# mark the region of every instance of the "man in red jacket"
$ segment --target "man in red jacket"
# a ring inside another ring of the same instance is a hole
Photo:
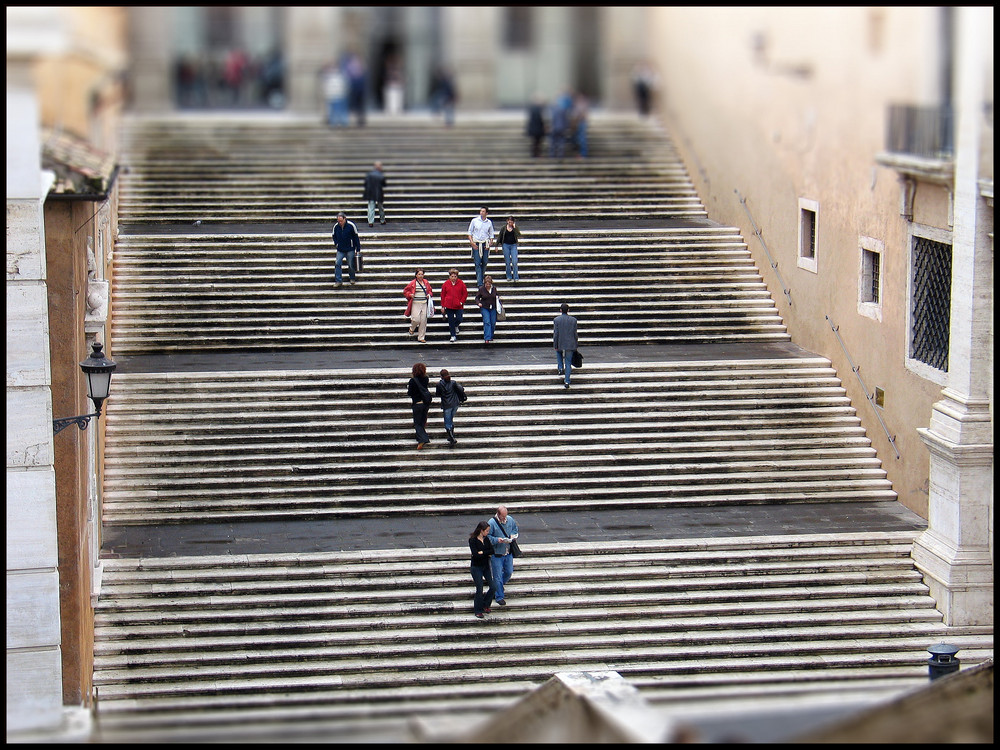
[[[467,286],[459,277],[459,272],[455,267],[449,270],[449,279],[442,284],[440,296],[441,304],[447,318],[450,332],[450,343],[457,342],[457,335],[464,316],[464,305],[468,296]]]

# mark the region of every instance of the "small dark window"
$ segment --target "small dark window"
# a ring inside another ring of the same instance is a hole
[[[880,302],[880,264],[881,258],[880,253],[865,249],[862,253],[861,301],[876,304]]]
[[[801,208],[801,238],[800,257],[804,259],[814,260],[816,256],[816,212],[810,209]]]
[[[504,8],[503,44],[506,49],[513,50],[527,50],[532,48],[534,36],[534,8],[527,6],[511,6]]]

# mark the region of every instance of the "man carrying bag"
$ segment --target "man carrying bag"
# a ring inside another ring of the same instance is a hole
[[[505,506],[499,506],[494,517],[490,519],[488,535],[494,549],[494,555],[491,561],[495,590],[495,602],[500,606],[506,606],[504,590],[505,585],[513,575],[513,559],[516,555],[512,550],[517,547],[518,527],[516,521],[509,515]]]

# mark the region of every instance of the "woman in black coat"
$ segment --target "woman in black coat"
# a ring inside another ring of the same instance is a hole
[[[413,365],[411,378],[408,383],[407,392],[411,399],[412,405],[413,420],[417,442],[417,448],[421,449],[431,441],[426,430],[427,417],[432,398],[429,388],[429,380],[424,363],[419,362]]]
[[[470,536],[469,542],[471,553],[470,571],[476,587],[476,593],[474,599],[474,613],[477,618],[483,619],[485,614],[489,614],[495,591],[492,576],[490,561],[493,554],[493,547],[488,537],[489,525],[486,521],[480,521]],[[488,588],[484,594],[484,582]]]

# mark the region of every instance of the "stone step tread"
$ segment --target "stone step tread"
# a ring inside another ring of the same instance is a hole
[[[929,595],[891,595],[822,600],[810,599],[797,603],[779,600],[760,601],[744,604],[738,601],[657,604],[655,622],[647,622],[647,613],[629,605],[578,606],[573,609],[574,620],[560,620],[557,627],[564,632],[592,630],[594,620],[602,621],[602,628],[607,632],[637,628],[641,630],[687,627],[693,622],[704,628],[723,628],[745,623],[835,622],[842,616],[843,622],[876,620],[941,622],[941,616]],[[166,623],[131,622],[130,613],[107,608],[100,611],[96,620],[96,650],[102,653],[114,653],[163,646],[202,639],[223,641],[227,639],[287,639],[371,637],[373,629],[384,627],[386,621],[376,610],[371,613],[326,609],[330,617],[323,617],[322,607],[315,607],[304,613],[299,610],[248,610],[247,617],[228,621],[188,619]],[[406,624],[409,633],[426,633],[428,637],[446,636],[465,626],[450,613],[407,615]],[[521,609],[504,614],[510,624],[524,628],[550,621],[546,613]],[[949,628],[948,633],[972,635],[992,635],[992,630],[980,625],[978,633]],[[330,620],[335,614],[338,627],[331,632]]]
[[[898,540],[869,545],[845,544],[826,546],[807,544],[797,547],[768,548],[765,543],[759,548],[737,549],[672,549],[667,547],[616,549],[601,544],[597,549],[574,549],[567,543],[552,550],[538,550],[531,544],[520,545],[526,554],[518,562],[519,575],[536,575],[551,579],[575,578],[581,566],[589,571],[620,570],[631,574],[636,566],[661,568],[674,575],[676,571],[712,567],[736,570],[745,575],[752,575],[771,566],[822,564],[838,567],[871,561],[875,564],[888,565],[901,559],[909,561],[915,532],[901,532]],[[468,547],[455,547],[394,550],[383,558],[371,556],[357,557],[348,552],[316,553],[316,558],[303,558],[294,553],[274,554],[262,558],[239,556],[220,562],[216,556],[200,556],[194,560],[171,558],[173,564],[160,566],[144,558],[102,559],[102,585],[106,587],[119,580],[148,582],[154,579],[176,583],[188,580],[214,582],[244,579],[259,583],[271,578],[284,580],[358,576],[379,578],[387,574],[419,575],[426,578],[446,574],[464,578],[466,571],[455,572],[456,563],[465,563],[469,555]],[[420,574],[413,573],[414,563],[420,563]],[[751,562],[756,567],[745,570]]]
[[[396,550],[384,557],[368,556],[358,557],[347,551],[334,553],[314,553],[316,557],[303,558],[294,553],[275,553],[265,557],[237,555],[228,560],[205,554],[196,558],[171,558],[173,565],[158,565],[156,558],[102,559],[102,585],[109,588],[119,582],[149,584],[156,581],[174,584],[207,581],[221,586],[225,582],[251,581],[260,584],[272,579],[285,583],[316,579],[345,581],[359,578],[379,580],[388,575],[414,575],[413,566],[419,564],[421,577],[437,581],[443,575],[464,581],[467,573],[463,566],[469,555],[468,547],[435,548],[420,547]],[[531,544],[520,545],[526,555],[518,560],[518,577],[532,577],[542,580],[576,579],[576,570],[583,568],[596,575],[606,572],[628,576],[638,567],[651,567],[677,579],[679,571],[703,570],[735,571],[742,575],[756,575],[755,571],[779,569],[784,566],[823,565],[840,568],[867,564],[892,565],[902,561],[909,565],[912,540],[919,532],[911,531],[909,540],[868,546],[859,544],[828,547],[805,544],[794,548],[770,550],[762,543],[761,549],[672,549],[668,547],[616,551],[601,544],[600,552],[573,549],[573,543],[563,543],[553,550],[537,549]],[[750,564],[762,567],[746,570]]]
[[[216,722],[277,718],[332,717],[352,710],[349,705],[337,706],[335,701],[344,699],[337,691],[290,694],[288,706],[274,707],[270,696],[248,696],[238,702],[226,695],[212,701],[211,696],[147,699],[133,703],[119,699],[107,706],[107,715],[117,727],[151,725],[161,721],[170,724],[181,719],[180,712],[194,711],[188,718],[196,725],[205,721]],[[674,690],[643,679],[633,681],[647,700],[659,702],[675,697],[681,700],[694,697],[741,696],[758,684],[763,692],[782,691],[802,682],[804,692],[890,690],[907,690],[925,685],[927,680],[926,669],[888,667],[852,675],[848,669],[837,670],[837,676],[816,681],[809,671],[787,671],[774,678],[769,674],[733,675],[731,682],[717,687],[697,685],[685,686],[687,675],[670,677]],[[503,705],[538,686],[532,682],[506,682],[487,686],[470,685],[458,697],[451,688],[435,689],[431,686],[416,688],[405,686],[396,691],[359,692],[364,705],[381,714],[377,707],[380,702],[391,706],[401,704],[415,710],[468,710],[468,704],[491,698]],[[451,698],[461,699],[456,703],[438,703]],[[203,705],[211,710],[201,715]]]
[[[598,362],[586,364],[588,371],[614,376],[622,375],[655,377],[663,375],[678,379],[691,378],[702,379],[710,383],[715,379],[733,377],[747,379],[782,377],[837,377],[829,359],[821,357],[804,355],[779,358],[672,360],[630,362]],[[116,382],[121,379],[167,385],[175,378],[204,381],[206,386],[230,380],[253,383],[262,381],[274,384],[288,380],[303,381],[326,386],[332,377],[343,380],[367,380],[388,375],[399,378],[398,368],[378,367],[367,370],[340,367],[311,370],[265,370],[202,372],[125,372],[115,375]],[[549,374],[553,368],[553,363],[502,366],[503,373],[531,375],[540,373]]]
[[[345,690],[362,687],[460,683],[482,679],[505,681],[505,676],[489,666],[482,667],[472,657],[483,652],[483,644],[477,643],[452,658],[394,655],[383,664],[375,657],[282,664],[232,664],[194,669],[133,667],[121,670],[95,670],[94,682],[100,689],[102,702],[114,698],[117,690],[126,691],[122,697],[252,690],[298,690],[329,687],[334,684]],[[759,643],[722,648],[692,644],[685,646],[685,659],[677,659],[676,645],[612,649],[573,649],[532,654],[505,653],[505,662],[516,679],[543,681],[557,671],[616,671],[629,681],[636,675],[655,673],[659,675],[756,671],[768,666],[824,669],[856,664],[860,653],[871,666],[918,665],[926,667],[927,639],[921,635],[891,639],[863,639],[799,644]],[[966,656],[964,663],[969,664],[991,658],[991,650],[979,649],[975,656]],[[489,642],[489,648],[500,638]]]
[[[130,670],[168,674],[167,670],[193,668],[200,675],[232,665],[235,670],[281,669],[286,663],[298,666],[320,662],[355,662],[360,659],[370,659],[375,670],[380,663],[413,658],[439,660],[455,659],[464,654],[473,654],[481,648],[478,644],[470,647],[468,637],[440,638],[431,641],[428,654],[421,655],[421,644],[426,642],[419,633],[400,628],[376,637],[347,640],[337,639],[319,646],[303,642],[261,644],[253,638],[242,643],[213,639],[192,639],[188,648],[150,649],[115,654],[103,652],[95,657],[95,675]],[[769,645],[776,640],[794,640],[800,650],[807,651],[818,642],[850,642],[849,650],[857,648],[852,644],[862,640],[879,648],[887,628],[892,628],[891,644],[895,647],[896,639],[917,637],[932,641],[942,637],[945,628],[939,623],[887,621],[870,625],[853,624],[847,629],[838,625],[733,629],[701,629],[679,633],[667,631],[628,633],[587,632],[577,635],[555,632],[521,631],[504,639],[504,648],[517,649],[521,660],[554,651],[597,650],[618,646],[624,659],[632,648],[660,650],[670,647],[685,653],[691,647],[734,649],[751,648],[754,644]]]
[[[136,497],[129,501],[127,487],[108,492],[109,519],[114,516],[120,500],[134,513],[141,507],[162,521],[174,514],[215,511],[206,520],[228,512],[234,518],[251,518],[266,511],[269,517],[302,513],[326,513],[326,517],[358,515],[380,517],[418,512],[432,515],[483,512],[483,502],[454,496],[454,490],[436,488],[432,483],[424,493],[375,491],[349,486],[336,492],[307,483],[300,486],[271,488],[267,483],[243,481],[238,484],[213,488],[195,487],[185,491],[165,492],[154,487],[135,491]],[[832,486],[819,480],[793,483],[756,481],[751,487],[734,475],[725,481],[679,484],[665,479],[658,483],[644,481],[632,486],[605,488],[600,481],[582,487],[574,483],[541,490],[534,484],[510,486],[505,493],[507,502],[525,512],[577,510],[587,502],[593,508],[663,508],[683,503],[709,505],[737,505],[746,503],[848,502],[896,499],[890,483],[886,479],[853,480]],[[649,497],[656,490],[660,497]]]
[[[846,462],[838,459],[799,461],[777,457],[765,460],[681,462],[665,460],[661,455],[658,463],[649,462],[619,465],[611,455],[602,462],[554,459],[541,464],[520,460],[496,461],[487,472],[472,466],[449,466],[449,484],[465,478],[474,484],[474,477],[502,476],[511,466],[530,474],[530,479],[523,476],[510,477],[508,481],[532,486],[548,478],[552,482],[577,487],[595,477],[606,483],[609,470],[613,468],[616,484],[628,481],[661,482],[664,471],[672,473],[671,480],[676,483],[717,481],[745,475],[749,472],[766,475],[755,480],[769,482],[768,471],[788,480],[808,481],[817,474],[839,479],[886,479],[885,471],[877,458],[857,459]],[[288,479],[299,485],[335,479],[339,491],[363,482],[368,493],[401,491],[404,485],[394,471],[400,466],[411,466],[411,461],[383,462],[376,466],[323,458],[321,463],[303,465],[290,463],[286,457],[266,457],[255,465],[250,458],[241,455],[239,477],[234,477],[232,465],[209,467],[198,461],[197,457],[174,470],[163,465],[140,479],[132,472],[123,471],[116,474],[137,489],[168,486],[174,489],[242,486],[256,474],[268,474],[277,470],[296,475]],[[463,431],[463,441],[474,439]],[[339,472],[351,472],[342,476],[333,476]]]
[[[784,548],[807,551],[811,548],[845,547],[878,548],[885,544],[894,545],[911,543],[920,532],[912,530],[887,531],[842,532],[739,536],[727,536],[641,540],[606,540],[597,545],[589,542],[567,542],[545,550],[545,556],[628,554],[645,551],[656,552],[688,551],[701,552],[718,551],[723,554],[744,552],[759,553]],[[241,568],[252,565],[291,564],[346,564],[377,562],[381,563],[411,560],[431,561],[449,557],[463,558],[468,552],[465,544],[444,547],[367,549],[350,551],[205,555],[103,560],[103,564],[111,568],[132,569],[140,565],[144,570],[212,567]]]
[[[878,556],[868,555],[842,559],[811,556],[788,560],[757,557],[696,560],[672,559],[667,555],[624,561],[598,561],[586,555],[558,557],[558,566],[572,568],[567,571],[549,571],[546,566],[554,564],[552,558],[532,564],[523,559],[518,561],[519,588],[532,582],[557,583],[578,580],[580,566],[584,564],[592,581],[634,577],[639,566],[647,579],[656,576],[675,579],[687,576],[726,575],[758,582],[777,573],[790,574],[811,571],[824,574],[847,571],[866,571],[900,569],[913,570],[908,548],[896,552],[886,551]],[[216,578],[206,575],[204,570],[189,572],[173,571],[166,575],[141,571],[117,581],[110,570],[102,581],[102,591],[110,595],[191,595],[206,592],[221,594],[248,593],[260,590],[290,592],[306,589],[379,588],[385,586],[385,575],[406,575],[407,571],[400,565],[382,564],[369,566],[327,565],[322,568],[274,567],[227,571],[227,575],[215,568]],[[421,567],[420,572],[408,574],[407,580],[426,589],[454,585],[465,580],[467,571],[461,570],[460,563],[465,561],[467,554]],[[745,569],[752,562],[753,570]]]
[[[212,713],[238,707],[249,708],[266,706],[280,712],[287,707],[310,705],[327,707],[334,706],[340,701],[373,709],[380,704],[426,699],[451,698],[450,707],[456,710],[464,699],[488,696],[509,696],[527,692],[545,681],[555,671],[571,671],[560,668],[556,670],[532,670],[530,674],[514,675],[509,679],[490,681],[483,685],[471,680],[456,691],[454,683],[462,681],[463,674],[447,673],[438,684],[423,684],[410,680],[398,685],[388,684],[368,687],[352,675],[345,683],[328,680],[324,683],[309,680],[304,689],[282,695],[282,706],[274,708],[274,697],[266,689],[255,693],[227,693],[187,696],[180,692],[172,694],[163,693],[137,697],[119,694],[112,686],[100,686],[101,710],[113,714],[134,714],[190,708],[209,709]],[[663,696],[672,687],[675,695],[683,695],[686,684],[695,690],[702,686],[715,684],[728,689],[744,684],[752,696],[754,685],[792,684],[841,686],[890,679],[912,679],[921,686],[927,682],[926,660],[922,663],[905,658],[900,660],[868,663],[861,669],[857,659],[846,658],[839,664],[827,662],[818,664],[802,657],[768,658],[755,657],[752,668],[736,670],[732,659],[719,659],[719,666],[729,667],[717,673],[676,668],[666,675],[654,676],[638,672],[629,676],[629,681],[642,691]],[[962,662],[968,667],[987,659],[981,655]]]
[[[746,612],[751,606],[759,606],[764,611],[780,611],[797,596],[805,611],[857,608],[857,601],[890,599],[904,606],[908,603],[934,617],[936,612],[923,582],[911,581],[907,583],[851,583],[825,586],[820,590],[803,585],[738,592],[693,589],[681,592],[646,592],[647,608],[639,607],[631,594],[604,594],[589,598],[583,606],[578,595],[569,596],[549,595],[544,602],[527,600],[503,616],[512,623],[568,622],[591,621],[594,613],[634,619],[645,617],[648,607],[656,606],[665,618],[676,612],[686,614],[702,606],[706,611],[727,612]],[[377,621],[375,627],[384,628],[403,616],[415,626],[465,627],[468,614],[468,595],[459,604],[450,599],[447,607],[435,602],[405,609],[395,603],[337,600],[283,602],[281,606],[271,606],[269,602],[245,605],[237,612],[227,608],[159,610],[148,600],[136,600],[99,605],[95,620],[97,627],[103,629],[166,625],[194,632],[196,628],[235,627],[241,625],[252,628],[274,622],[276,617],[294,622],[305,620],[301,627],[314,629],[317,621],[351,627],[360,622]],[[992,636],[992,632],[952,629],[955,635]]]
[[[482,503],[466,502],[439,504],[395,498],[396,507],[390,509],[331,503],[329,499],[270,499],[257,507],[219,505],[214,498],[208,503],[196,503],[184,509],[173,504],[124,502],[107,507],[105,523],[112,525],[148,525],[152,523],[223,522],[241,520],[283,520],[299,518],[306,514],[314,518],[362,518],[418,514],[433,516],[483,512]],[[574,511],[584,502],[596,509],[639,509],[651,507],[731,505],[769,503],[893,501],[896,493],[887,490],[855,490],[833,494],[816,492],[752,493],[737,497],[728,494],[685,496],[655,499],[631,496],[606,498],[591,493],[577,492],[571,497],[528,502],[529,493],[513,497],[523,512]]]
[[[147,650],[149,641],[165,648],[201,639],[224,641],[228,639],[306,639],[311,636],[335,640],[339,637],[352,638],[354,634],[370,636],[373,629],[384,630],[387,621],[374,606],[365,607],[363,603],[358,612],[345,612],[344,608],[316,606],[307,609],[248,609],[245,617],[220,618],[189,613],[187,619],[175,617],[165,622],[148,622],[130,611],[102,611],[96,619],[97,651],[104,654]],[[573,619],[564,618],[555,621],[563,632],[587,631],[594,628],[594,620],[601,621],[606,633],[633,628],[685,628],[689,622],[699,622],[704,629],[721,628],[748,621],[764,624],[772,622],[787,623],[814,618],[816,623],[835,622],[839,614],[844,613],[844,621],[866,621],[864,608],[884,607],[886,621],[929,622],[941,625],[941,617],[930,596],[900,593],[892,595],[803,601],[799,610],[786,600],[754,600],[751,607],[735,600],[729,603],[719,601],[663,604],[657,603],[657,624],[645,625],[647,613],[627,604],[577,607],[572,610]],[[431,638],[465,633],[466,620],[449,613],[406,615],[404,628],[411,633],[428,633]],[[523,608],[503,615],[509,626],[517,626],[526,632],[537,625],[553,623],[547,612]],[[943,637],[973,636],[992,639],[992,629],[979,625],[978,632],[948,627]],[[874,614],[866,619],[878,620],[880,616]],[[606,622],[615,617],[614,625]]]
[[[876,454],[866,437],[832,437],[819,446],[790,440],[753,441],[727,446],[723,441],[706,439],[701,443],[708,451],[687,448],[679,442],[654,446],[608,441],[607,451],[586,450],[587,446],[575,446],[572,456],[565,456],[565,447],[553,448],[543,438],[525,436],[516,461],[508,457],[497,457],[497,462],[508,465],[531,466],[538,463],[592,461],[598,456],[613,456],[630,461],[658,461],[663,459],[662,451],[669,451],[671,460],[681,463],[710,460],[713,452],[727,449],[733,462],[749,461],[764,462],[777,458],[791,465],[835,460],[842,462],[873,459]],[[121,424],[115,434],[120,445],[104,455],[113,459],[105,469],[105,477],[134,476],[136,465],[145,469],[152,451],[157,454],[161,472],[172,468],[212,470],[230,467],[229,447],[221,445],[199,445],[193,442],[173,446],[150,444],[150,434],[140,431],[129,436]],[[300,440],[293,445],[281,440],[284,451],[280,464],[304,468],[314,464],[318,467],[330,465],[324,453],[334,445],[321,440],[314,442]],[[339,453],[337,465],[346,470],[371,468],[375,459],[386,471],[410,461],[402,461],[396,451],[354,449]],[[240,457],[249,468],[254,462],[276,463],[271,448],[263,442],[253,450],[245,450]],[[464,442],[469,435],[482,433],[466,428],[457,433],[463,438],[463,453],[467,458],[496,454],[485,446],[477,448]]]
[[[532,625],[521,619],[508,619],[509,624],[519,628],[506,647],[533,637],[557,637],[562,644],[584,637],[583,645],[622,639],[648,638],[650,643],[672,640],[687,641],[696,636],[702,642],[735,641],[766,637],[770,640],[783,634],[789,638],[826,633],[842,633],[850,626],[853,633],[883,632],[887,627],[899,628],[895,634],[917,626],[924,627],[919,632],[945,633],[940,614],[930,607],[920,613],[895,608],[880,613],[844,611],[812,612],[795,618],[787,614],[755,617],[751,614],[720,617],[685,617],[663,618],[659,613],[640,619],[598,624],[587,620]],[[468,635],[457,628],[413,626],[404,621],[391,630],[373,630],[370,625],[356,624],[350,629],[341,624],[335,629],[300,632],[302,622],[289,617],[289,622],[273,630],[250,633],[232,632],[197,634],[186,628],[167,636],[143,636],[133,628],[128,628],[126,637],[106,641],[102,638],[95,651],[101,668],[128,663],[133,656],[172,658],[181,653],[185,660],[223,660],[227,652],[250,653],[286,658],[302,649],[307,653],[326,653],[336,649],[355,650],[376,647],[387,641],[394,644],[402,637],[412,646],[445,643],[451,638],[466,640]]]
[[[817,581],[814,573],[778,573],[740,579],[732,576],[704,575],[683,580],[654,578],[636,581],[634,575],[609,580],[602,578],[589,583],[545,582],[520,582],[516,588],[521,607],[545,613],[546,607],[554,612],[553,618],[566,617],[565,609],[574,610],[584,596],[588,606],[618,604],[626,594],[640,595],[658,603],[671,597],[675,603],[704,599],[730,601],[744,595],[754,600],[796,595],[823,600],[845,593],[844,587],[857,586],[859,596],[869,592],[882,595],[887,593],[926,594],[920,573],[913,568],[902,567],[883,571],[850,570],[826,573],[822,581]],[[210,611],[232,607],[274,609],[344,604],[381,606],[389,621],[402,615],[468,611],[471,588],[467,585],[442,586],[421,589],[421,604],[400,602],[398,589],[386,589],[383,580],[381,588],[360,591],[345,587],[314,590],[247,592],[218,589],[207,593],[167,591],[157,596],[121,594],[112,600],[100,600],[94,609],[100,612],[171,608],[190,612],[198,610]],[[752,584],[752,593],[744,590]]]

